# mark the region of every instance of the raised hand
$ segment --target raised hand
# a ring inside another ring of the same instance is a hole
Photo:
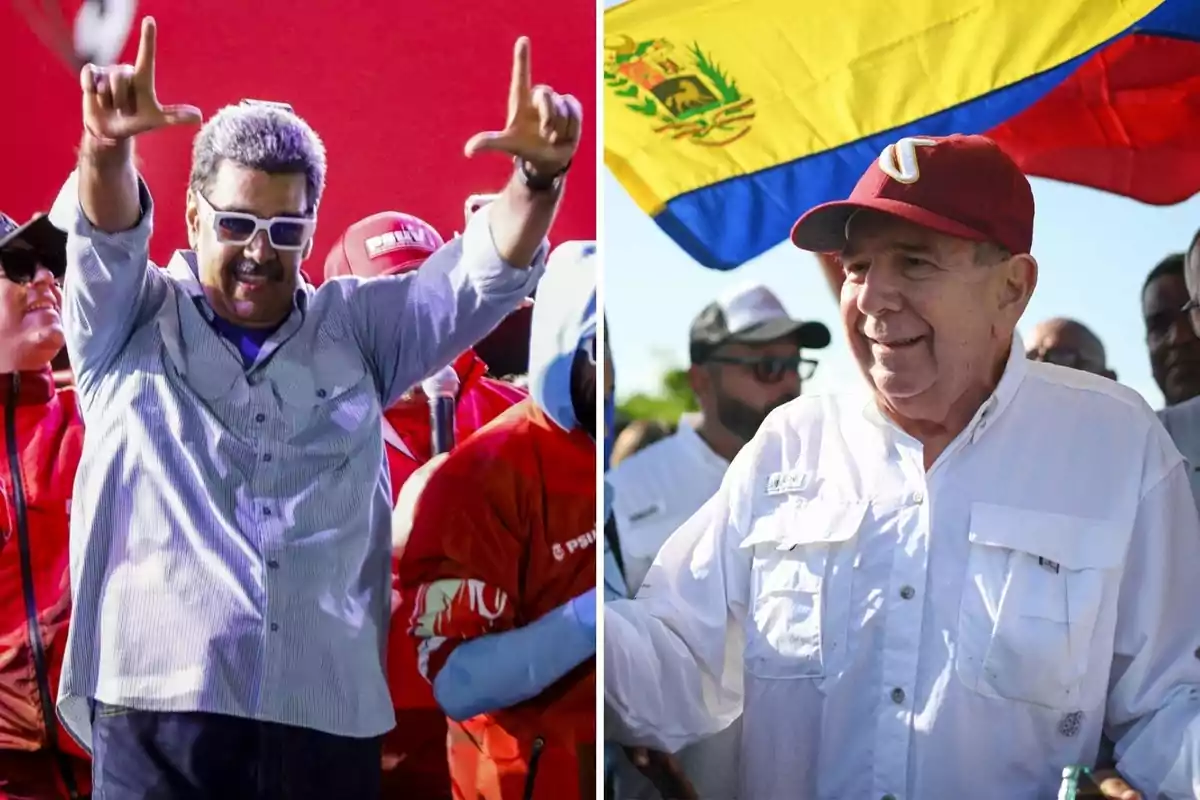
[[[560,95],[545,85],[531,86],[530,45],[528,38],[522,37],[516,42],[508,105],[508,120],[504,130],[478,133],[466,143],[465,152],[468,157],[482,151],[498,151],[523,160],[539,175],[555,175],[569,164],[578,147],[582,122],[582,106],[572,95]]]
[[[148,131],[172,125],[198,123],[201,119],[200,109],[189,105],[161,105],[156,96],[155,81],[156,24],[153,18],[147,17],[142,20],[141,36],[135,64],[131,66],[124,64],[103,68],[88,64],[83,67],[80,78],[83,95],[83,121],[85,129],[94,137],[104,142],[115,143]]]

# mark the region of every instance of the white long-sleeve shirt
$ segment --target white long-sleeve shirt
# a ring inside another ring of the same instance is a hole
[[[870,397],[804,396],[773,413],[732,465],[718,493],[666,543],[635,600],[616,600],[605,607],[605,679],[610,737],[672,751],[714,732],[742,713],[741,800],[833,798],[1052,798],[1065,765],[1094,762],[1103,728],[1117,742],[1118,768],[1146,797],[1200,797],[1200,527],[1181,456],[1144,400],[1123,386],[1080,372],[1026,361],[1016,342],[1002,380],[967,428],[926,472],[920,444],[886,420]]]

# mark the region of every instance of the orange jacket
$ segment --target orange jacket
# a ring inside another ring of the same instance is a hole
[[[72,771],[77,788],[88,792],[87,756],[58,723],[54,710],[70,612],[68,543],[71,494],[83,442],[83,428],[73,388],[56,390],[51,370],[0,375],[0,410],[4,415],[0,433],[4,453],[0,459],[0,760],[24,752],[47,751],[49,768],[47,798],[66,797],[64,770]],[[53,756],[54,748],[66,757]]]
[[[472,638],[524,626],[595,586],[595,444],[583,430],[563,431],[531,400],[525,400],[462,443],[429,478],[419,501],[401,567],[402,592],[417,592],[411,623],[422,642],[422,672],[431,683],[455,645]],[[529,783],[535,800],[569,800],[594,793],[595,735],[595,664],[589,659],[529,702],[451,725],[451,775],[456,799],[522,800]]]

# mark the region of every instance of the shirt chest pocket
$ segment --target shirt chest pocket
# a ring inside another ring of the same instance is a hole
[[[373,385],[360,358],[355,354],[319,354],[310,369],[286,368],[271,376],[286,416],[293,445],[304,446],[338,432],[352,437],[368,423],[378,424],[377,401]]]
[[[868,504],[812,501],[800,504],[784,502],[769,514],[755,520],[748,535],[739,545],[752,551],[749,607],[745,623],[746,646],[744,660],[746,673],[765,679],[819,679],[840,673],[847,649],[855,540]]]
[[[1102,613],[1113,614],[1111,592],[1107,591],[1124,556],[1127,535],[1120,525],[1107,521],[985,504],[972,504],[969,535],[970,549],[958,624],[956,672],[968,688],[988,696],[1029,703],[1060,710],[1087,709],[1102,699],[1108,671],[1103,665],[1092,663],[1093,642]]]

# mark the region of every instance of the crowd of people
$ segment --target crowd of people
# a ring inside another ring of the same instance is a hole
[[[1141,295],[1148,357],[1167,406],[1156,414],[1139,395],[1118,383],[1099,338],[1077,320],[1048,319],[1022,335],[1016,329],[1037,283],[1031,187],[1012,160],[984,136],[900,140],[871,164],[848,199],[809,210],[793,227],[793,244],[815,254],[839,304],[843,332],[864,379],[862,384],[814,394],[801,391],[830,335],[820,324],[792,318],[766,286],[737,285],[698,314],[692,326],[690,381],[700,410],[657,439],[634,429],[606,471],[605,738],[611,798],[998,798],[1055,796],[1068,770],[1069,791],[1116,798],[1200,798],[1200,627],[1191,615],[1200,598],[1194,575],[1200,558],[1200,311],[1200,236],[1150,270]]]
[[[531,82],[529,41],[517,41],[505,126],[470,139],[466,155],[494,152],[513,161],[512,179],[498,194],[468,203],[464,231],[447,241],[418,215],[383,211],[356,222],[330,248],[319,287],[306,277],[325,180],[326,155],[319,135],[286,105],[248,101],[218,110],[195,135],[187,196],[187,240],[162,269],[148,260],[155,204],[137,169],[134,140],[157,128],[201,123],[197,108],[160,103],[155,91],[156,26],[145,18],[135,64],[81,70],[82,135],[77,164],[50,212],[21,225],[0,215],[0,401],[6,457],[0,471],[0,574],[0,797],[14,800],[365,797],[557,800],[595,792],[595,721],[597,345],[596,250],[592,242],[548,243],[584,123],[577,100]]]

